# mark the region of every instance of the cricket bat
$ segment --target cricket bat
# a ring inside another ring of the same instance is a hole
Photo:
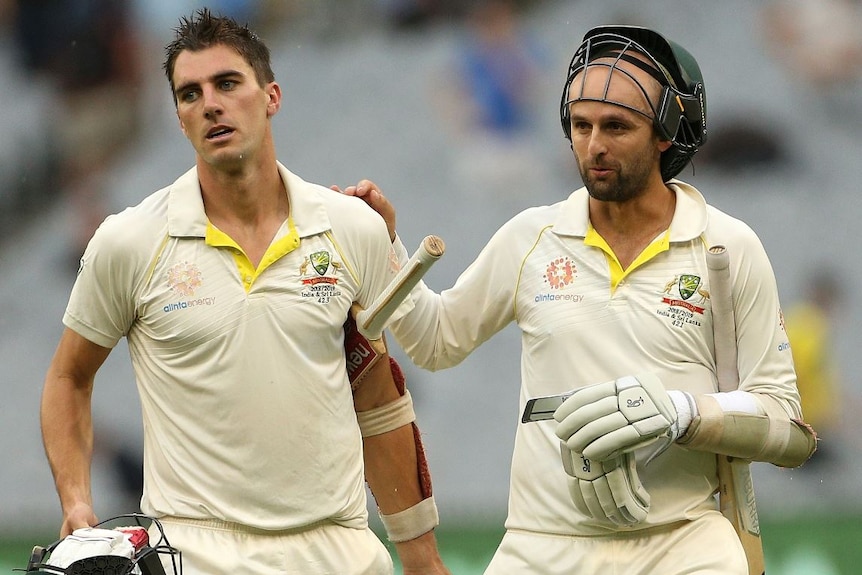
[[[430,235],[425,237],[420,245],[407,262],[384,290],[367,308],[356,313],[356,320],[358,331],[371,341],[379,340],[386,323],[406,296],[421,279],[430,268],[445,252],[445,243],[438,236]]]
[[[730,521],[738,535],[746,554],[750,575],[765,575],[765,564],[754,490],[749,462],[720,454],[716,456],[719,484],[719,504],[722,514]],[[709,277],[715,346],[715,355],[719,392],[735,391],[739,384],[737,365],[737,348],[729,266],[729,255],[724,245],[715,245],[708,248],[706,260]]]
[[[344,325],[345,337],[344,342],[346,365],[351,386],[355,388],[381,357],[386,356],[387,350],[382,331],[387,321],[411,290],[445,251],[445,244],[438,236],[427,236],[416,251],[379,296],[365,310],[355,301]]]

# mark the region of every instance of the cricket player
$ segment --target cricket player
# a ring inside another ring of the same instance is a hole
[[[168,186],[103,222],[85,251],[63,320],[65,328],[44,382],[41,415],[44,443],[63,509],[62,535],[97,522],[90,478],[93,439],[91,401],[95,374],[120,338],[127,337],[141,402],[144,428],[144,488],[140,509],[160,521],[171,544],[182,552],[185,575],[382,575],[394,573],[389,551],[367,526],[366,478],[407,575],[447,575],[433,537],[437,514],[415,427],[409,393],[385,354],[350,385],[345,357],[345,323],[352,305],[367,306],[396,274],[398,268],[384,221],[361,201],[305,181],[276,160],[271,121],[282,105],[281,87],[275,82],[267,46],[248,28],[204,10],[182,19],[166,52],[166,69],[181,129],[195,150],[195,166]]]
[[[520,408],[534,397],[570,393],[543,421],[518,423],[512,462],[507,530],[485,574],[748,575],[745,551],[731,524],[717,509],[717,453],[791,467],[801,465],[815,449],[814,432],[803,423],[790,349],[784,329],[775,277],[761,242],[749,226],[707,204],[698,189],[675,178],[706,140],[706,100],[700,69],[691,54],[655,31],[636,27],[604,26],[588,31],[570,63],[561,100],[562,126],[585,185],[557,204],[527,209],[503,225],[453,287],[437,295],[421,282],[410,296],[415,307],[392,326],[392,332],[415,363],[432,371],[453,366],[512,321],[522,332]],[[739,377],[738,391],[719,392],[715,356],[714,321],[706,250],[718,242],[729,251]],[[364,198],[394,226],[394,210],[374,184],[366,180],[344,191]]]

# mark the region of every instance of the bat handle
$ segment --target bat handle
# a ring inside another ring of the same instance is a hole
[[[717,244],[708,248],[706,262],[709,269],[719,271],[729,269],[729,256],[725,245]]]
[[[433,235],[429,235],[423,239],[419,247],[406,264],[384,290],[372,303],[368,308],[356,314],[356,321],[359,332],[370,340],[375,340],[381,337],[384,326],[400,304],[433,264],[445,253],[445,244],[441,238]]]

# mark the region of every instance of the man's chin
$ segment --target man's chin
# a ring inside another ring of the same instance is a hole
[[[242,153],[231,150],[232,151],[222,150],[215,153],[211,153],[204,156],[207,163],[214,168],[225,170],[230,170],[239,168],[247,161],[247,157]]]
[[[609,182],[603,181],[597,181],[593,178],[585,184],[585,185],[590,196],[595,199],[603,201],[610,201],[614,200],[617,194],[616,186],[611,185]]]

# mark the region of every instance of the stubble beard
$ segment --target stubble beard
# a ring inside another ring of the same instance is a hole
[[[647,187],[652,166],[646,156],[641,156],[637,161],[626,166],[618,166],[613,173],[602,179],[596,178],[582,162],[578,162],[580,173],[584,184],[590,196],[596,200],[610,202],[624,202],[639,196]]]

